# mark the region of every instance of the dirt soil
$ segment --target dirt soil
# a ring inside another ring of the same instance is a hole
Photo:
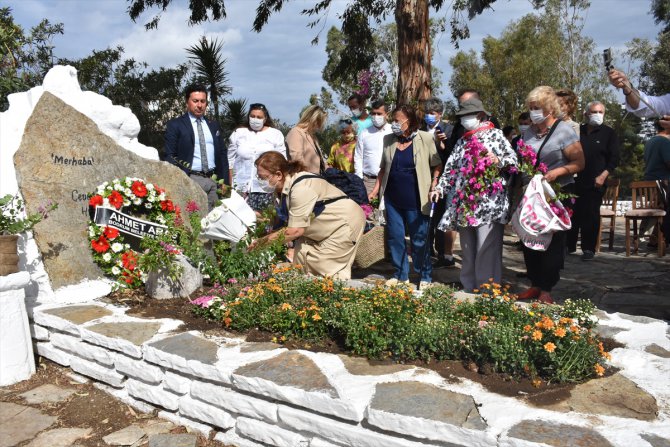
[[[426,362],[416,361],[406,363],[433,370],[450,382],[456,382],[462,377],[481,384],[489,391],[507,396],[524,398],[529,403],[538,407],[549,406],[567,399],[574,384],[545,383],[533,384],[530,378],[515,378],[509,375],[494,372],[489,365],[479,366],[473,363],[468,364],[460,361],[447,360]],[[198,330],[208,335],[229,336],[244,336],[248,342],[270,342],[276,334],[255,330],[243,333],[226,330],[220,322],[206,320],[193,314],[188,299],[155,300],[148,297],[143,290],[127,290],[114,293],[105,298],[105,301],[130,307],[129,315],[146,318],[172,318],[184,321],[184,330]],[[327,340],[315,344],[299,340],[289,340],[283,345],[289,349],[298,349],[339,354],[348,354],[337,340]],[[607,339],[603,341],[607,351],[622,345]],[[369,361],[373,364],[392,364],[392,360]],[[207,291],[203,290],[194,292],[193,296],[199,296]],[[605,375],[612,375],[615,371],[610,367]]]
[[[61,428],[93,428],[88,438],[82,438],[75,442],[77,446],[87,447],[108,446],[101,438],[134,424],[140,425],[157,418],[156,411],[149,413],[140,412],[107,393],[93,386],[92,382],[80,383],[67,375],[72,371],[41,357],[37,372],[30,379],[11,386],[0,388],[0,401],[30,406],[52,416],[56,416],[58,420],[48,429]],[[52,384],[64,389],[72,389],[76,392],[64,401],[53,403],[27,404],[20,394],[46,384]],[[198,435],[197,447],[227,447],[222,443]],[[177,426],[169,432],[175,434],[189,432],[184,426]],[[32,440],[21,442],[17,447],[28,445]],[[145,438],[141,446],[147,446],[149,440]]]

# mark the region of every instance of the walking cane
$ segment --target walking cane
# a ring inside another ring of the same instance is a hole
[[[428,239],[426,249],[425,262],[430,263],[430,256],[432,251],[433,237],[433,231],[431,231],[432,223],[436,202],[431,200],[431,207],[429,216],[428,229]]]

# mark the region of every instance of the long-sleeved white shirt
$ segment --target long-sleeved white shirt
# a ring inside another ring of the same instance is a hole
[[[357,143],[355,148],[354,161],[355,174],[362,178],[364,174],[371,176],[377,176],[379,171],[383,152],[383,137],[392,133],[391,125],[387,122],[380,130],[374,126],[369,127],[362,131],[358,137]]]
[[[640,91],[640,97],[649,103],[656,111],[662,115],[670,115],[670,93],[660,96],[650,96]],[[631,112],[640,117],[656,117],[657,115],[641,100],[637,109],[633,109],[626,103],[626,109]]]
[[[255,160],[264,153],[270,151],[276,151],[286,155],[286,151],[284,143],[284,136],[280,131],[274,128],[268,128],[259,132],[255,132],[245,127],[236,129],[230,136],[228,148],[228,156],[229,166],[233,171],[233,187],[240,192],[264,192],[258,187],[256,173]]]

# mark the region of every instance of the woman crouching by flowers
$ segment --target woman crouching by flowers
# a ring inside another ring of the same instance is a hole
[[[506,170],[517,165],[516,154],[501,130],[495,128],[488,118],[489,114],[484,109],[480,99],[471,98],[461,104],[457,114],[466,132],[458,141],[446,163],[444,170],[434,190],[429,195],[434,202],[439,196],[446,196],[446,210],[438,226],[438,230],[445,231],[455,229],[459,231],[462,254],[462,264],[460,280],[465,290],[471,292],[482,284],[492,280],[500,284],[502,275],[502,254],[504,225],[509,219],[509,205]]]

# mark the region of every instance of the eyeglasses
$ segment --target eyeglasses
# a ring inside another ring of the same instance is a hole
[[[265,111],[267,110],[264,104],[260,103],[254,103],[249,105],[249,110],[260,109]]]
[[[354,122],[351,119],[347,118],[345,119],[340,119],[340,123],[352,124]]]

